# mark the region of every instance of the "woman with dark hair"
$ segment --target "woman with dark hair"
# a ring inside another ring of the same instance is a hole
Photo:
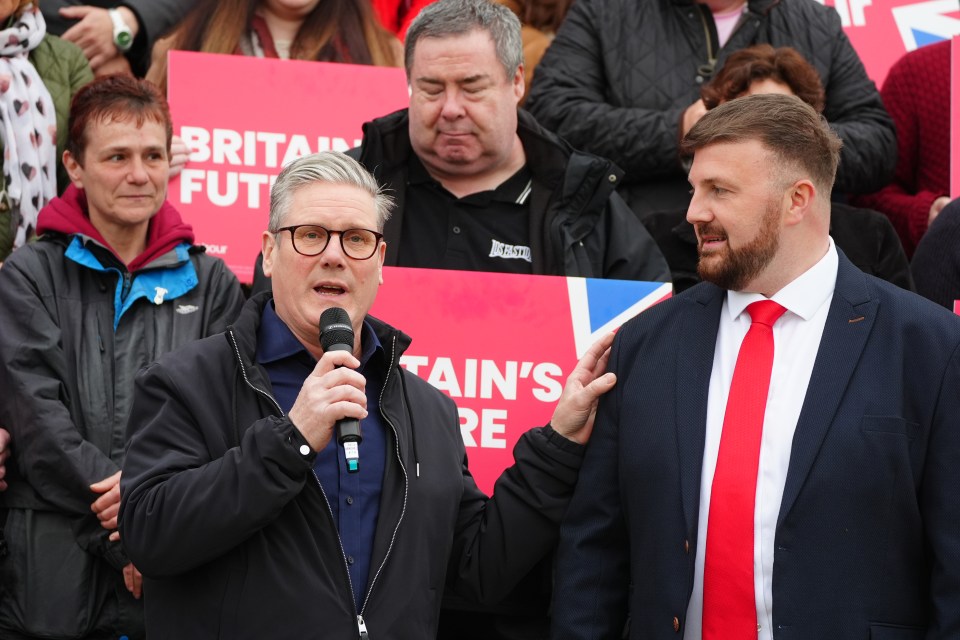
[[[167,51],[172,49],[287,59],[311,60],[385,66],[401,66],[403,56],[400,41],[380,24],[368,0],[226,0],[199,0],[195,8],[171,35],[159,41],[154,49],[153,62],[146,77],[165,90],[166,84]]]
[[[794,95],[821,112],[825,105],[825,93],[818,73],[799,52],[789,47],[775,48],[768,44],[761,44],[732,53],[715,77],[701,89],[701,96],[708,110],[737,97],[762,93],[778,93]]]
[[[33,236],[39,210],[70,184],[59,160],[66,137],[66,125],[71,97],[94,77],[80,47],[47,34],[43,17],[33,0],[0,0],[0,156],[3,170],[0,176],[0,264],[10,252]]]

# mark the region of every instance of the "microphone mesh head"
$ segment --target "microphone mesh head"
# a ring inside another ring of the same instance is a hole
[[[345,345],[351,351],[354,343],[354,333],[348,313],[344,309],[337,307],[332,307],[322,313],[320,319],[320,337],[321,345],[326,352],[336,345]]]

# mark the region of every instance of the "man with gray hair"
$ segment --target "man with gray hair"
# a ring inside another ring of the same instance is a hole
[[[121,482],[120,531],[126,550],[143,574],[149,638],[364,638],[385,639],[436,638],[441,595],[446,587],[478,601],[493,600],[509,589],[556,543],[560,520],[576,480],[597,397],[613,386],[614,377],[601,374],[612,335],[596,343],[571,374],[550,425],[525,432],[514,450],[516,461],[497,481],[495,498],[487,499],[469,474],[455,403],[398,363],[411,339],[368,314],[381,282],[386,246],[381,233],[392,203],[362,166],[342,153],[326,152],[299,159],[283,169],[272,190],[269,228],[263,234],[264,271],[273,277],[273,289],[250,299],[230,329],[160,360],[138,376],[129,430],[131,438]],[[339,436],[341,422],[352,419],[360,422],[362,463],[357,470]],[[328,311],[343,312],[334,345],[319,337],[318,327]]]
[[[539,126],[530,115],[517,109],[525,88],[520,21],[507,7],[485,0],[440,0],[424,8],[409,29],[405,42],[405,64],[410,90],[410,107],[367,123],[357,157],[396,197],[397,207],[383,234],[394,248],[386,264],[400,266],[659,281],[669,281],[669,270],[654,241],[615,191],[623,172],[608,160],[572,149],[566,142]]]

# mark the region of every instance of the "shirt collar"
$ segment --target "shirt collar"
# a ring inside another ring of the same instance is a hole
[[[264,308],[261,317],[261,324],[258,332],[257,361],[263,364],[274,362],[293,356],[301,352],[311,355],[276,313],[272,299]],[[366,364],[378,349],[382,351],[382,346],[376,334],[365,319],[361,331],[361,369]]]
[[[789,283],[770,298],[804,320],[810,320],[824,303],[830,300],[835,289],[839,262],[837,251],[833,239],[828,237],[829,244],[827,252],[819,261],[798,277]],[[730,321],[735,320],[751,303],[766,299],[762,294],[736,291],[727,291],[727,308]]]
[[[462,202],[484,206],[492,201],[496,201],[520,204],[525,204],[529,196],[532,185],[532,175],[526,163],[514,174],[493,190],[479,192],[467,195],[462,198],[458,198],[445,189],[442,185],[431,176],[422,162],[416,154],[411,154],[408,167],[408,183],[412,185],[430,185],[453,198]]]

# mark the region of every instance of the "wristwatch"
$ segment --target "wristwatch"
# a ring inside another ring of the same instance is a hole
[[[134,38],[131,30],[124,20],[121,14],[116,8],[107,10],[113,23],[113,41],[118,50],[123,53],[128,52],[132,47]]]

